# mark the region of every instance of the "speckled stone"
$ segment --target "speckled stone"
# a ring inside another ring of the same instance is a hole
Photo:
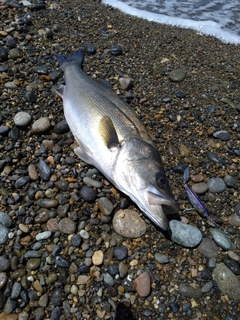
[[[240,281],[234,273],[223,263],[219,263],[213,271],[213,277],[217,284],[221,292],[228,295],[229,298],[239,302],[240,298]]]
[[[43,133],[47,131],[51,128],[51,124],[49,119],[48,117],[44,117],[42,118],[41,118],[37,120],[33,123],[32,128],[33,132],[38,134]]]
[[[59,229],[62,233],[67,234],[71,234],[75,232],[76,228],[76,223],[71,219],[66,217],[66,218],[61,219],[59,222]]]
[[[181,69],[177,69],[175,70],[174,70],[170,72],[169,73],[169,77],[171,81],[176,82],[181,82],[185,79],[186,75],[186,71],[185,71]]]
[[[201,243],[198,248],[199,252],[205,256],[205,257],[210,258],[217,257],[218,253],[219,250],[217,246],[213,240],[209,238],[203,238]]]
[[[26,126],[30,124],[32,118],[30,114],[26,112],[20,111],[22,112],[18,112],[14,117],[14,122],[16,126],[18,126],[22,127]]]
[[[102,251],[100,250],[96,250],[98,251],[95,251],[92,257],[92,261],[94,265],[100,265],[104,262],[103,261],[104,256]]]
[[[116,213],[113,219],[113,226],[116,232],[125,237],[134,238],[141,237],[146,231],[146,224],[136,211],[131,210],[127,209],[123,210],[121,209],[116,212]]]
[[[169,226],[171,230],[171,239],[175,242],[183,246],[190,247],[194,247],[198,245],[201,242],[202,238],[202,234],[199,229],[196,228],[190,225],[188,225],[177,220],[171,220],[169,224]]]

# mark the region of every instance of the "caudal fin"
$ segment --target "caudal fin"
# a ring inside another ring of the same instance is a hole
[[[65,64],[69,62],[74,62],[80,65],[81,66],[83,61],[84,53],[83,49],[80,48],[68,56],[66,58],[64,55],[60,54],[55,54],[55,57],[60,65],[63,70]]]

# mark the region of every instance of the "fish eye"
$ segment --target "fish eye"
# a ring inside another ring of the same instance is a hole
[[[159,187],[165,187],[167,184],[167,180],[165,175],[161,173],[158,173],[156,177],[156,182]]]

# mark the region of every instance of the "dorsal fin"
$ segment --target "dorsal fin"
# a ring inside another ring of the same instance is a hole
[[[120,144],[116,130],[112,121],[110,117],[108,116],[103,116],[100,121],[98,128],[98,132],[102,138],[102,139],[104,143],[107,147],[108,149],[119,148],[120,146]]]

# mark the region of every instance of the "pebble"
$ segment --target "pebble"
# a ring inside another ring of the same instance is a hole
[[[203,293],[207,293],[211,291],[213,287],[213,282],[211,281],[206,283],[202,286],[202,288],[201,289]]]
[[[11,227],[12,225],[12,219],[6,212],[0,211],[0,224],[1,224],[7,228]]]
[[[37,100],[37,95],[32,91],[28,91],[25,93],[25,97],[26,101],[31,102],[36,102]]]
[[[215,163],[218,163],[222,165],[225,165],[225,160],[219,157],[215,154],[211,152],[207,152],[207,158],[211,161]]]
[[[39,134],[46,132],[46,131],[50,130],[51,126],[51,125],[50,121],[48,117],[45,117],[41,118],[37,120],[33,123],[32,128],[33,132]]]
[[[9,260],[6,258],[2,256],[0,256],[0,271],[3,272],[1,271],[6,271],[10,268],[11,264]]]
[[[157,253],[155,253],[154,257],[156,261],[162,264],[168,263],[169,261],[167,256],[163,254]]]
[[[81,230],[80,232],[80,236],[84,239],[88,239],[89,237],[89,233],[85,230]]]
[[[83,182],[87,185],[88,185],[92,187],[98,188],[102,188],[103,187],[103,183],[100,181],[94,179],[90,177],[87,176],[83,178]]]
[[[235,214],[230,215],[228,219],[228,223],[233,226],[240,227],[240,217],[239,215],[234,213]]]
[[[227,257],[226,256],[223,260],[223,261],[228,268],[236,275],[240,275],[240,267],[239,263]]]
[[[38,167],[40,176],[43,181],[49,181],[49,180],[51,176],[51,170],[49,166],[45,161],[43,158],[40,158],[38,163]]]
[[[113,211],[114,207],[112,203],[108,198],[104,197],[100,198],[97,201],[98,204],[102,214],[107,216],[111,215],[112,211]]]
[[[121,77],[120,79],[119,77],[119,82],[122,89],[125,90],[129,90],[133,85],[133,79],[129,78]]]
[[[116,259],[120,261],[126,259],[128,256],[128,250],[126,246],[122,245],[120,246],[115,248],[114,251],[114,255],[116,258]]]
[[[50,238],[52,234],[50,231],[43,231],[45,232],[38,233],[36,236],[36,240],[38,241],[45,240]]]
[[[43,198],[45,199],[40,199],[37,201],[37,205],[41,207],[42,208],[53,208],[57,207],[59,203],[58,204],[58,200],[54,199],[47,199]]]
[[[234,177],[230,175],[226,175],[224,178],[224,181],[228,187],[230,187],[236,189],[238,188],[237,183]]]
[[[64,233],[65,234],[72,234],[76,231],[76,227],[77,227],[75,222],[71,219],[66,217],[66,218],[61,219],[59,222],[59,228],[60,232]]]
[[[136,290],[140,297],[146,297],[150,294],[151,288],[151,281],[149,273],[146,271],[142,273],[138,276],[138,277],[133,280],[133,284]]]
[[[0,46],[0,61],[2,62],[7,60],[8,58],[8,53],[7,49],[6,49],[2,46]]]
[[[36,181],[38,180],[38,174],[36,166],[33,164],[29,164],[28,169],[28,173],[31,180]]]
[[[219,139],[223,141],[228,141],[230,139],[230,135],[227,131],[221,130],[216,132],[213,134],[214,137]]]
[[[216,282],[220,291],[225,294],[227,294],[229,298],[234,300],[236,301],[240,300],[240,281],[237,277],[225,264],[221,262],[222,263],[218,263],[216,267],[213,271],[213,278]]]
[[[193,191],[198,194],[203,194],[207,192],[208,188],[208,187],[207,183],[203,182],[198,183],[194,184],[191,186]]]
[[[123,210],[119,209],[114,216],[113,221],[113,227],[115,231],[124,237],[131,238],[137,238],[142,236],[146,231],[146,224],[144,221],[137,212],[133,210],[127,209]]]
[[[182,82],[186,77],[186,71],[185,71],[181,69],[178,69],[174,70],[170,72],[169,73],[169,77],[171,81],[176,82]]]
[[[97,266],[102,264],[103,262],[103,260],[104,256],[102,251],[100,250],[96,250],[98,251],[95,251],[92,257],[92,261],[94,265],[98,265]]]
[[[224,179],[218,178],[212,178],[207,182],[209,190],[209,191],[215,193],[220,193],[225,191],[226,189],[226,185],[224,181],[222,180]]]
[[[169,226],[171,230],[171,240],[183,246],[188,247],[194,247],[198,245],[201,242],[202,238],[202,234],[199,229],[190,225],[188,225],[179,221],[175,220],[171,220],[169,224]]]
[[[5,285],[7,281],[8,277],[7,278],[7,273],[3,272],[0,272],[0,289],[2,289]]]
[[[0,245],[5,245],[7,243],[8,239],[8,235],[9,231],[6,227],[1,224],[0,225]]]
[[[121,55],[122,55],[122,47],[120,45],[116,44],[117,45],[113,45],[110,49],[111,54],[116,56]]]
[[[70,131],[68,124],[66,120],[63,120],[59,122],[55,125],[53,130],[55,133],[62,134],[66,133]]]
[[[87,202],[92,202],[96,200],[97,195],[97,191],[90,187],[86,185],[84,185],[80,190],[80,192],[79,193],[83,200],[85,200]]]
[[[68,268],[70,267],[70,263],[65,259],[63,258],[59,255],[58,254],[55,258],[55,261],[56,265],[62,268]]]
[[[22,288],[20,283],[18,282],[14,282],[11,293],[11,299],[17,299],[20,295]]]
[[[180,294],[186,298],[190,298],[197,299],[202,298],[200,297],[204,294],[203,293],[200,287],[194,288],[190,285],[186,283],[181,283],[179,286],[179,290]]]
[[[212,235],[214,240],[222,249],[227,250],[232,250],[236,247],[234,243],[232,243],[232,242],[226,234],[220,230],[215,228],[210,228],[209,230],[211,234]]]
[[[198,248],[199,252],[205,256],[206,258],[210,258],[217,257],[219,249],[218,248],[214,241],[212,239],[204,237],[202,240],[202,241]]]
[[[18,112],[14,117],[14,122],[16,126],[24,127],[30,124],[30,123],[32,119],[31,115],[29,113],[25,112],[21,111],[23,112]]]
[[[37,269],[38,269],[39,266],[41,262],[41,259],[39,258],[30,258],[27,262],[26,266],[28,270],[33,271]]]

